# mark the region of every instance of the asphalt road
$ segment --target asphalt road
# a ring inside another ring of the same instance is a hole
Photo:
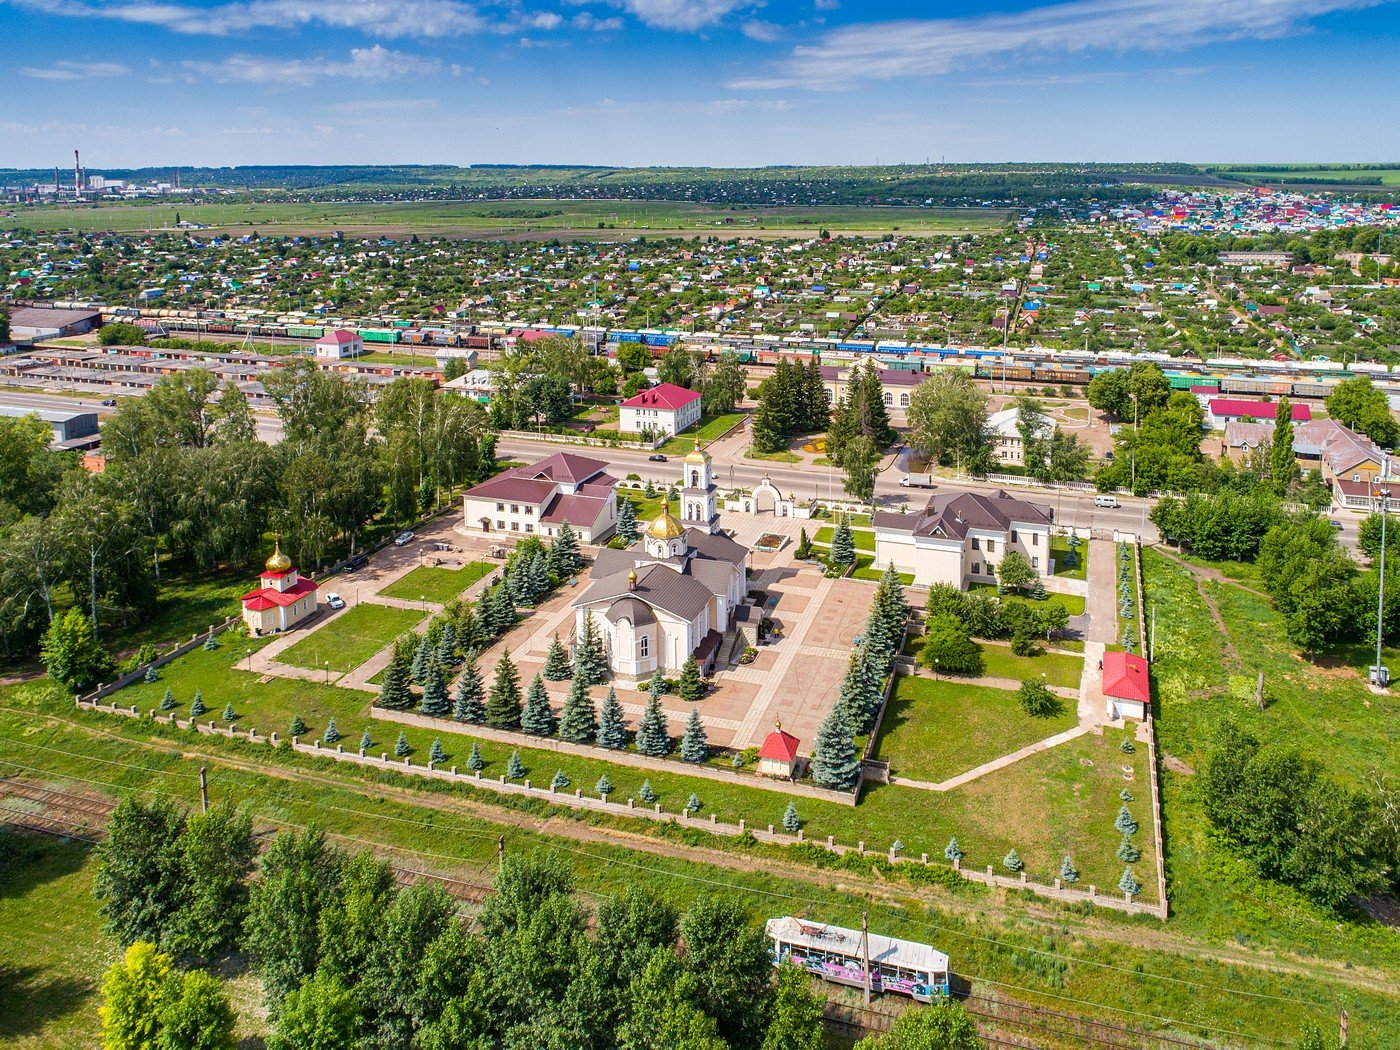
[[[26,392],[6,388],[0,390],[0,402],[25,407],[71,411],[90,410],[98,414],[99,421],[113,414],[117,409],[100,404],[107,396],[68,396],[53,394]],[[281,440],[282,435],[281,422],[274,416],[255,413],[254,420],[258,438],[271,445]],[[134,395],[117,395],[113,398],[121,405],[123,398]]]

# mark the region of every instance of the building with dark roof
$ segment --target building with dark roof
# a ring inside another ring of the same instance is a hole
[[[573,453],[560,452],[527,466],[512,468],[468,490],[464,495],[464,526],[470,531],[553,537],[566,521],[583,542],[602,543],[614,533],[617,519],[616,479],[605,472],[608,463]]]
[[[669,507],[646,526],[640,539],[628,549],[599,549],[592,567],[588,589],[574,601],[577,637],[583,634],[585,621],[590,616],[602,638],[609,667],[617,676],[639,680],[656,672],[678,672],[693,654],[705,670],[711,666],[725,635],[735,629],[736,614],[747,597],[747,549],[728,537],[711,530],[713,518],[705,517],[699,527],[689,527],[670,513]],[[709,457],[698,453],[685,462],[687,489],[707,490],[711,485]]]
[[[1022,552],[1039,573],[1051,572],[1050,529],[1053,522],[1053,508],[1020,499],[1000,489],[987,493],[947,490],[932,495],[924,509],[915,513],[878,512],[873,516],[876,544],[874,567],[882,569],[892,564],[900,571],[912,573],[917,584],[947,583],[965,589],[970,582],[995,583],[995,567],[1010,550]]]
[[[663,383],[655,387],[644,390],[620,403],[619,410],[619,430],[625,432],[649,432],[655,434],[678,434],[698,423],[702,414],[702,394],[671,383]]]
[[[100,325],[100,312],[92,309],[64,309],[45,307],[16,307],[11,310],[10,331],[12,339],[44,339],[84,334]]]

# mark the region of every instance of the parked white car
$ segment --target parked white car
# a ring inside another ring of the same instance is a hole
[[[326,604],[333,610],[339,610],[344,608],[346,604],[343,598],[337,592],[328,592],[325,596]]]
[[[415,534],[411,531],[405,531],[396,536],[393,542],[395,546],[401,547],[406,545],[415,538]]]

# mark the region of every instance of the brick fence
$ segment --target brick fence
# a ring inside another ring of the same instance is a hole
[[[140,665],[108,684],[101,683],[89,694],[77,698],[80,703],[98,701],[143,678],[149,669],[153,668],[157,669],[203,645],[209,638],[219,636],[232,627],[241,624],[241,618],[231,617],[222,623],[214,626],[204,633],[192,635],[189,640],[158,656],[148,663]]]
[[[831,835],[823,842],[808,839],[802,830],[790,835],[769,824],[765,828],[749,827],[743,818],[736,824],[719,821],[716,813],[710,813],[708,820],[682,812],[667,813],[659,803],[648,806],[630,798],[623,803],[583,793],[581,788],[557,790],[550,785],[536,786],[529,780],[517,783],[504,777],[484,778],[479,771],[459,772],[456,766],[438,769],[432,763],[414,764],[411,757],[401,759],[345,750],[343,745],[323,746],[319,740],[306,744],[293,737],[287,743],[293,750],[363,767],[376,768],[511,795],[521,795],[580,810],[671,822],[731,837],[751,834],[756,840],[784,846],[810,841],[841,856],[852,852],[884,858],[892,864],[929,865],[928,853],[915,857],[896,854],[892,848],[886,852],[868,851],[863,840],[854,846],[836,843]],[[1053,887],[1030,881],[1023,872],[1018,879],[966,870],[956,863],[953,869],[969,881],[1009,889],[1029,890],[1043,897],[1073,903],[1085,902],[1131,914],[1149,914],[1165,919],[1166,906],[1099,894],[1093,885],[1085,892],[1062,886],[1057,879]],[[280,745],[277,733],[262,735],[252,728],[243,731],[235,726],[221,726],[215,721],[199,723],[149,711],[144,715],[135,705],[126,707],[78,698],[78,708],[133,718],[148,717],[155,722],[186,730],[274,747]]]

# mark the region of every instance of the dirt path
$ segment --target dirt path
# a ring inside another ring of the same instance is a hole
[[[1268,601],[1268,596],[1230,580],[1217,570],[1194,565],[1169,552],[1165,547],[1158,545],[1152,549],[1191,573],[1196,590],[1211,617],[1221,641],[1224,655],[1235,670],[1243,669],[1243,662],[1236,649],[1216,602],[1203,585],[1203,580],[1232,585]]]
[[[248,760],[154,737],[141,740],[69,719],[1,705],[0,713],[43,721],[91,736],[288,782],[313,784],[415,806],[469,816],[497,826],[568,840],[580,845],[621,846],[645,854],[752,874],[760,874],[794,884],[792,895],[780,894],[784,902],[773,906],[792,909],[806,902],[804,886],[829,892],[855,893],[895,908],[907,908],[911,900],[975,921],[989,909],[985,896],[889,881],[873,871],[868,877],[847,870],[827,872],[795,865],[790,859],[739,854],[710,847],[679,844],[629,830],[580,823],[565,813],[533,817],[459,795],[426,794],[410,788],[352,780]],[[1368,968],[1350,968],[1333,960],[1304,958],[1288,953],[1249,952],[1208,946],[1168,930],[1131,926],[1090,916],[1080,916],[1032,901],[1018,901],[1017,917],[1044,925],[1047,931],[1073,930],[1080,937],[1179,956],[1184,963],[1204,958],[1242,968],[1315,977],[1324,973],[1330,980],[1386,995],[1394,995],[1394,975]],[[478,868],[463,858],[461,865]]]

